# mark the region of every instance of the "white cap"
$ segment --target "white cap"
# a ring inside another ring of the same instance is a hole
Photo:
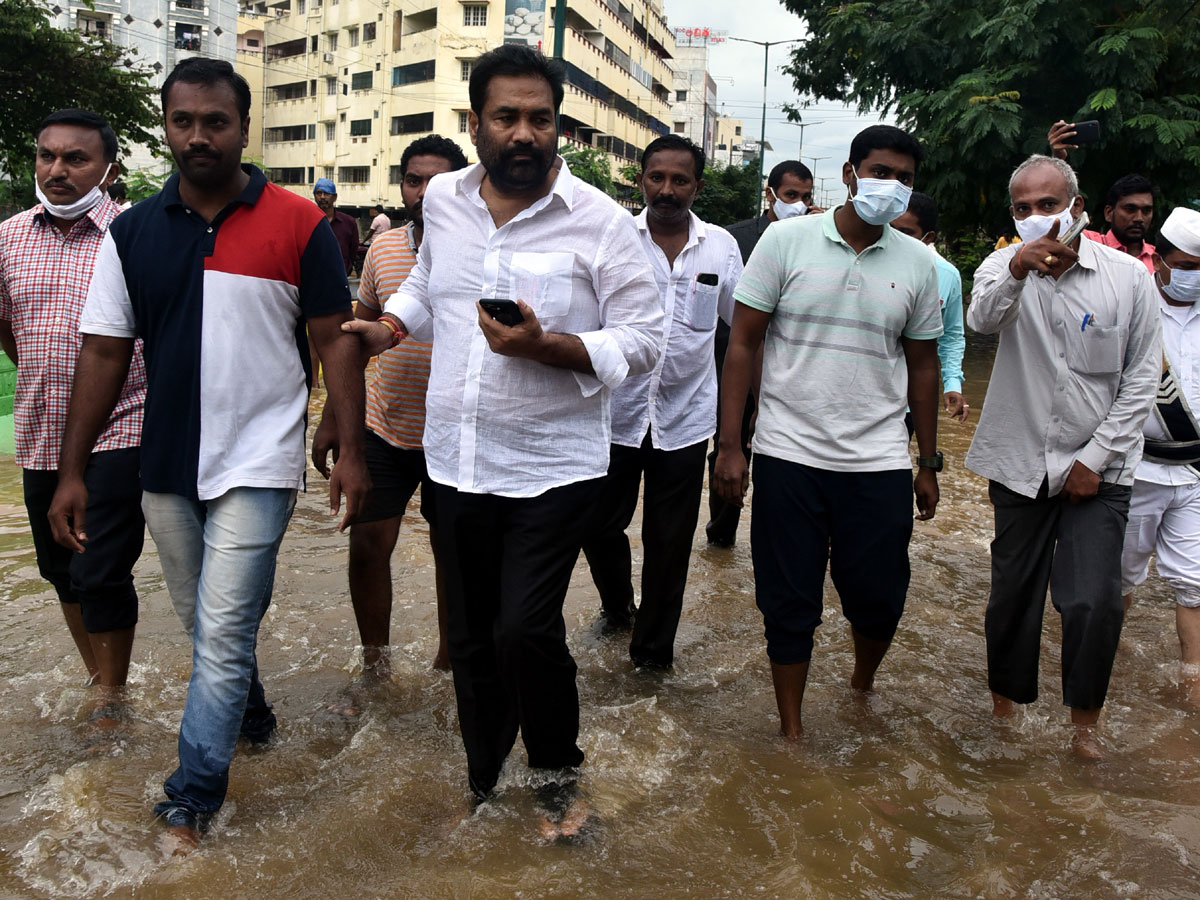
[[[1160,229],[1160,234],[1178,249],[1190,255],[1200,257],[1200,211],[1178,206],[1166,219]]]

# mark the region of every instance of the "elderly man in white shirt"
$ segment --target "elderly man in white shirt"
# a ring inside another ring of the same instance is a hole
[[[629,656],[638,667],[668,668],[672,665],[674,643],[683,605],[690,554],[698,517],[708,440],[715,430],[717,388],[713,348],[718,315],[728,323],[732,318],[733,292],[743,268],[737,244],[729,233],[696,217],[690,210],[703,185],[704,151],[685,138],[669,134],[653,141],[642,154],[639,184],[647,205],[636,221],[662,300],[665,316],[658,363],[652,372],[628,378],[612,394],[613,443],[605,490],[583,548],[601,598],[603,616],[611,629],[633,629]],[[641,602],[635,617],[630,544],[626,534],[636,509],[643,476],[642,527],[643,558]]]
[[[1042,618],[1047,588],[1062,619],[1062,693],[1075,727],[1074,750],[1086,760],[1103,755],[1095,729],[1106,695],[1122,623],[1120,559],[1142,429],[1157,387],[1160,358],[1160,330],[1152,282],[1141,262],[1069,231],[1084,207],[1074,173],[1066,162],[1036,154],[1016,168],[1009,185],[1012,213],[1023,242],[992,253],[977,269],[967,323],[980,333],[1001,335],[981,420],[966,459],[967,467],[989,479],[996,534],[992,546],[992,584],[985,622],[990,690],[996,715],[1011,715],[1014,703],[1028,704],[1037,699]]]
[[[416,266],[377,322],[349,322],[346,329],[363,332],[369,353],[393,346],[407,332],[433,344],[424,443],[429,474],[436,486],[439,551],[446,570],[448,644],[472,792],[481,801],[490,796],[520,729],[531,767],[548,770],[546,836],[577,831],[573,768],[581,763],[576,667],[566,644],[562,607],[590,509],[598,501],[610,452],[609,393],[627,377],[654,369],[664,317],[632,217],[602,193],[573,177],[556,152],[555,114],[564,93],[558,69],[529,46],[509,44],[478,58],[470,82],[470,129],[481,163],[432,178],[423,202],[425,228]]]
[[[1200,212],[1182,207],[1175,209],[1162,225],[1153,257],[1162,327],[1163,363],[1157,400],[1144,427],[1144,455],[1137,469],[1123,551],[1122,576],[1127,610],[1135,587],[1146,581],[1150,553],[1156,554],[1157,570],[1175,589],[1177,630],[1180,641],[1184,684],[1189,702],[1200,708],[1200,421],[1200,303]]]

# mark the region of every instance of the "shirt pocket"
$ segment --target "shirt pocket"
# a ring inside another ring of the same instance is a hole
[[[512,254],[509,270],[509,298],[522,299],[529,305],[540,320],[564,316],[570,311],[571,306],[574,263],[574,254],[569,252],[529,252],[519,251]]]
[[[1071,329],[1068,335],[1067,346],[1068,362],[1071,369],[1081,374],[1098,375],[1116,374],[1121,370],[1122,356],[1119,326],[1089,326],[1080,330]]]
[[[718,315],[718,302],[720,291],[720,285],[709,285],[694,281],[690,308],[688,318],[688,323],[692,329],[699,331],[706,331],[715,329]]]

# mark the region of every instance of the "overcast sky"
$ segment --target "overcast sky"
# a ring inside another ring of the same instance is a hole
[[[858,117],[853,108],[825,100],[802,112],[803,121],[814,123],[803,128],[803,151],[800,147],[802,128],[787,122],[780,106],[785,103],[799,104],[791,80],[780,71],[788,59],[789,45],[770,46],[768,62],[766,125],[767,142],[774,148],[766,153],[765,172],[781,160],[803,155],[805,164],[814,169],[813,157],[828,157],[815,162],[815,175],[827,178],[825,188],[841,197],[840,169],[847,156],[850,140],[859,130],[880,120],[878,116]],[[802,37],[806,31],[800,19],[775,0],[664,0],[666,16],[672,27],[704,26],[729,32],[729,36],[761,41],[774,41]],[[716,83],[720,113],[743,120],[743,135],[758,139],[762,120],[763,80],[763,46],[727,40],[709,47],[709,70]]]

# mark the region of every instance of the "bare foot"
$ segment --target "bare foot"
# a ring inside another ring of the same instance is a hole
[[[804,731],[802,724],[797,720],[793,723],[788,723],[787,727],[781,726],[779,734],[787,741],[793,743],[799,743],[803,737]]]
[[[363,668],[361,676],[361,681],[382,682],[389,681],[392,676],[390,646],[363,646]]]
[[[362,713],[362,705],[360,696],[361,684],[355,683],[344,688],[336,699],[327,705],[327,710],[331,713],[349,719],[357,718]]]
[[[1103,760],[1105,756],[1103,748],[1100,741],[1097,727],[1090,725],[1076,725],[1072,744],[1072,751],[1076,757],[1085,762],[1097,762]]]
[[[993,714],[998,717],[1009,717],[1013,715],[1015,711],[1014,704],[1012,700],[994,692],[992,693],[993,707]]]
[[[200,839],[200,834],[197,829],[186,825],[175,825],[166,827],[167,843],[172,845],[171,856],[188,856],[199,847]]]
[[[582,797],[576,796],[562,813],[544,812],[539,819],[538,828],[540,836],[547,842],[573,842],[581,839],[591,819],[591,808]]]

